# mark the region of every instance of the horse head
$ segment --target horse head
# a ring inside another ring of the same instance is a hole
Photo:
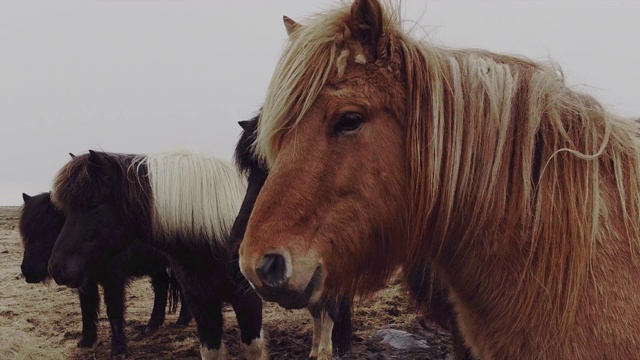
[[[339,14],[319,15],[307,24],[295,25],[286,19],[290,42],[274,75],[260,119],[255,147],[257,154],[269,167],[269,175],[257,199],[240,251],[240,269],[264,298],[289,308],[300,308],[319,301],[326,295],[352,295],[358,290],[365,291],[379,289],[398,266],[402,248],[392,242],[404,237],[407,200],[404,137],[405,104],[402,73],[398,69],[397,53],[387,32],[389,25],[378,2],[356,1],[352,7]]]
[[[24,204],[21,210],[19,222],[19,228],[23,243],[24,251],[21,269],[27,283],[36,283],[44,281],[48,278],[49,274],[47,270],[48,262],[51,256],[56,239],[63,226],[65,219],[63,214],[55,208],[51,202],[49,193],[43,193],[38,195],[32,196],[23,193]]]
[[[89,154],[75,156],[61,169],[57,176],[52,194],[52,199],[56,206],[64,212],[66,219],[55,244],[49,264],[49,272],[58,284],[74,287],[82,286],[89,272],[97,268],[122,250],[134,240],[131,231],[122,217],[122,213],[118,207],[122,202],[123,193],[118,186],[126,178],[117,156],[101,152],[89,151]]]

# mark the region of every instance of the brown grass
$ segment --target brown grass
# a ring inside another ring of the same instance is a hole
[[[102,303],[97,344],[92,349],[78,349],[76,344],[80,337],[81,323],[79,304],[75,291],[52,283],[48,285],[26,283],[20,273],[22,250],[19,234],[15,229],[18,211],[17,207],[0,207],[0,359],[14,360],[31,359],[108,359],[110,354],[110,329]],[[352,353],[342,359],[444,359],[450,352],[450,343],[448,335],[437,329],[425,330],[419,325],[414,314],[408,310],[406,293],[395,283],[371,299],[359,301],[353,313],[354,339]],[[145,334],[144,329],[152,307],[152,293],[150,283],[146,278],[132,282],[127,294],[126,330],[130,355],[128,359],[199,359],[199,347],[194,322],[187,329],[174,326],[178,314],[168,314],[165,324],[153,334]],[[306,359],[311,345],[311,320],[306,310],[292,311],[285,310],[271,303],[265,303],[264,326],[272,359]],[[378,330],[392,327],[424,337],[432,348],[406,352],[393,350],[372,335]],[[231,359],[243,359],[242,351],[239,341],[239,333],[232,309],[228,306],[224,308],[225,324],[225,341]]]

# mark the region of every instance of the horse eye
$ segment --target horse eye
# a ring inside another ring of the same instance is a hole
[[[333,130],[335,134],[350,132],[357,130],[363,122],[363,118],[360,114],[354,113],[346,113],[339,119],[335,125]]]

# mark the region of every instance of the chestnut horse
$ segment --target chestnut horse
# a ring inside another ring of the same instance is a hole
[[[252,150],[252,144],[255,139],[257,129],[258,115],[251,120],[238,122],[243,129],[234,154],[236,166],[248,178],[247,191],[238,215],[230,232],[229,246],[231,250],[232,258],[231,264],[234,268],[230,272],[239,274],[237,256],[237,250],[244,236],[247,223],[258,195],[268,175],[268,171],[262,162],[255,157]],[[312,349],[308,358],[317,359],[331,359],[334,347],[337,354],[345,354],[350,350],[352,332],[351,315],[351,300],[343,297],[337,297],[325,301],[308,308],[313,318],[313,326]]]
[[[241,287],[227,270],[229,232],[246,191],[246,184],[232,164],[213,157],[187,153],[173,153],[146,155],[117,154],[91,151],[74,158],[61,168],[56,178],[51,195],[54,205],[65,214],[66,220],[54,247],[49,264],[49,271],[56,282],[75,286],[81,284],[85,273],[138,239],[165,253],[183,292],[184,298],[196,322],[203,360],[227,358],[222,340],[223,330],[222,304],[226,302],[232,304],[240,329],[242,341],[247,359],[266,359],[267,354],[262,335],[262,302],[258,295],[247,285]]]
[[[239,254],[240,268],[261,295],[282,303],[295,296],[300,305],[312,304],[329,294],[365,293],[381,287],[399,263],[404,267],[413,291],[425,291],[432,286],[431,270],[446,284],[462,335],[476,357],[486,359],[632,359],[640,354],[640,153],[638,124],[606,111],[594,98],[566,87],[557,68],[523,58],[476,50],[442,48],[412,37],[402,30],[398,10],[381,6],[377,0],[359,0],[352,4],[314,16],[293,31],[268,88],[255,144],[256,154],[267,163],[270,173],[256,202]],[[266,276],[256,270],[275,257],[286,265]]]

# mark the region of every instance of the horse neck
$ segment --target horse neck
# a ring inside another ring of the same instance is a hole
[[[565,336],[572,336],[574,326],[584,326],[594,322],[585,306],[611,306],[605,301],[610,294],[620,297],[634,287],[640,291],[640,286],[630,284],[638,283],[633,278],[638,271],[637,263],[629,253],[629,241],[622,228],[605,226],[599,228],[596,241],[599,245],[592,249],[588,264],[580,264],[566,258],[554,258],[554,246],[561,246],[562,238],[538,238],[537,244],[552,244],[542,252],[536,249],[536,240],[531,238],[528,227],[521,226],[508,233],[497,231],[478,231],[471,237],[460,239],[452,237],[442,239],[442,247],[438,254],[433,248],[429,256],[451,293],[450,299],[463,320],[486,324],[499,323],[503,325],[487,325],[485,330],[505,336],[499,328],[508,323],[511,340],[521,335],[525,339],[532,329],[539,329],[538,336],[522,342],[537,341],[528,345],[532,348],[543,347],[555,342],[561,344]],[[602,178],[601,202],[614,205],[617,199],[615,184],[608,183]],[[623,215],[618,207],[612,206],[606,209],[613,218],[622,219]],[[588,275],[584,282],[576,274],[586,269]],[[543,267],[547,274],[539,272]],[[597,292],[600,297],[593,297]]]
[[[239,212],[235,220],[230,233],[229,248],[230,249],[235,252],[239,247],[243,239],[249,219],[257,198],[267,178],[267,172],[260,169],[256,171],[251,170],[248,181],[247,191]]]

